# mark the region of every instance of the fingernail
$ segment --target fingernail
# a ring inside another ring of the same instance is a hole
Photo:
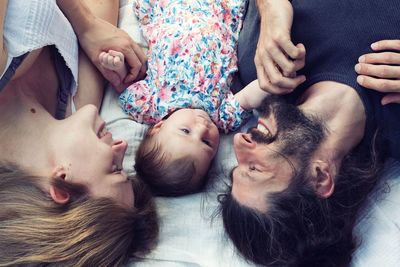
[[[364,82],[364,77],[360,76],[357,77],[357,81],[360,85],[361,84]]]
[[[377,49],[378,48],[378,44],[376,43],[372,43],[371,46],[372,49]]]
[[[362,63],[365,62],[365,56],[361,56],[358,58],[358,62]]]
[[[385,98],[382,98],[381,103],[381,105],[385,105],[389,103]]]
[[[361,68],[360,64],[356,64],[354,68],[357,73],[360,72]]]

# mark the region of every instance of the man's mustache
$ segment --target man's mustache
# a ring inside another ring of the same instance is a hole
[[[260,131],[255,127],[253,127],[248,129],[247,134],[248,132],[251,136],[252,141],[253,141],[260,144],[269,144],[275,141],[276,139],[276,135],[269,134],[269,135],[266,134]]]

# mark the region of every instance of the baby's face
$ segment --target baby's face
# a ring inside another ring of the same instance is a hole
[[[191,156],[195,159],[195,165],[197,174],[202,177],[206,174],[210,164],[216,153],[219,145],[219,132],[216,126],[205,111],[198,109],[180,109],[172,114],[165,120],[158,123],[153,127],[153,131],[155,131],[157,140],[162,146],[164,151],[168,151],[176,158]]]

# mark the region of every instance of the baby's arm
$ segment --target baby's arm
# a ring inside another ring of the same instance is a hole
[[[255,80],[249,84],[240,91],[234,95],[235,99],[240,103],[240,105],[243,109],[250,110],[257,108],[260,106],[264,98],[270,94],[266,92],[261,89],[259,85],[258,80]]]
[[[112,70],[116,72],[119,76],[120,77],[126,77],[128,70],[125,64],[125,62],[124,55],[120,52],[112,50],[107,51],[109,52],[101,52],[99,56],[99,60],[102,66],[110,70]]]

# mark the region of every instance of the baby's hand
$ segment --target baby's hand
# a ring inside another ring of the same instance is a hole
[[[102,66],[105,68],[116,72],[119,76],[123,78],[127,75],[128,71],[126,66],[125,65],[124,55],[120,52],[112,50],[107,51],[109,52],[101,52],[99,56],[99,60]]]
[[[239,92],[235,94],[235,99],[240,103],[241,107],[247,110],[258,108],[261,104],[264,98],[270,94],[262,90],[259,85],[259,80],[255,80],[249,84],[240,91]]]

